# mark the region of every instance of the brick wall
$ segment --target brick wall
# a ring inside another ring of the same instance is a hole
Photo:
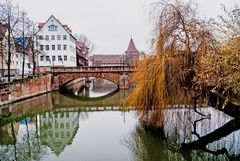
[[[0,89],[0,105],[2,105],[10,103],[27,98],[31,97],[48,92],[52,91],[51,84],[51,74],[50,74],[36,78],[33,78],[28,80],[22,81],[24,82],[15,83]]]

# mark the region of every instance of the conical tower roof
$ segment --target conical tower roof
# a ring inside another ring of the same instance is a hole
[[[125,53],[139,52],[137,51],[139,50],[137,50],[135,45],[133,39],[131,38],[127,49]]]

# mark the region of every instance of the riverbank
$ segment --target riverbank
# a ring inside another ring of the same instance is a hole
[[[51,74],[46,74],[48,75],[45,75],[33,78],[20,80],[20,81],[13,82],[5,84],[2,84],[0,88],[0,106],[18,101],[36,96],[52,91],[52,86],[51,81],[52,77]]]

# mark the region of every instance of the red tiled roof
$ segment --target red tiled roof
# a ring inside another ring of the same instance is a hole
[[[39,28],[42,28],[43,27],[45,23],[40,22],[38,25]]]
[[[125,53],[136,52],[138,52],[138,50],[137,50],[132,38],[131,38],[127,49]]]
[[[123,55],[93,55],[92,60],[95,62],[99,62],[99,61],[103,63],[112,63],[121,62],[123,59]]]

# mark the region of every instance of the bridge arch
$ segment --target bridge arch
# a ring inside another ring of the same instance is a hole
[[[63,68],[65,67],[54,68],[54,71],[52,81],[52,88],[55,90],[59,90],[61,86],[65,84],[65,83],[79,78],[94,77],[98,78],[105,79],[112,82],[117,85],[121,89],[128,89],[130,84],[131,84],[131,79],[133,71],[131,67],[121,67],[123,66],[118,67],[114,66],[114,67],[109,66],[105,67],[100,66],[102,67],[92,67],[72,68]]]

